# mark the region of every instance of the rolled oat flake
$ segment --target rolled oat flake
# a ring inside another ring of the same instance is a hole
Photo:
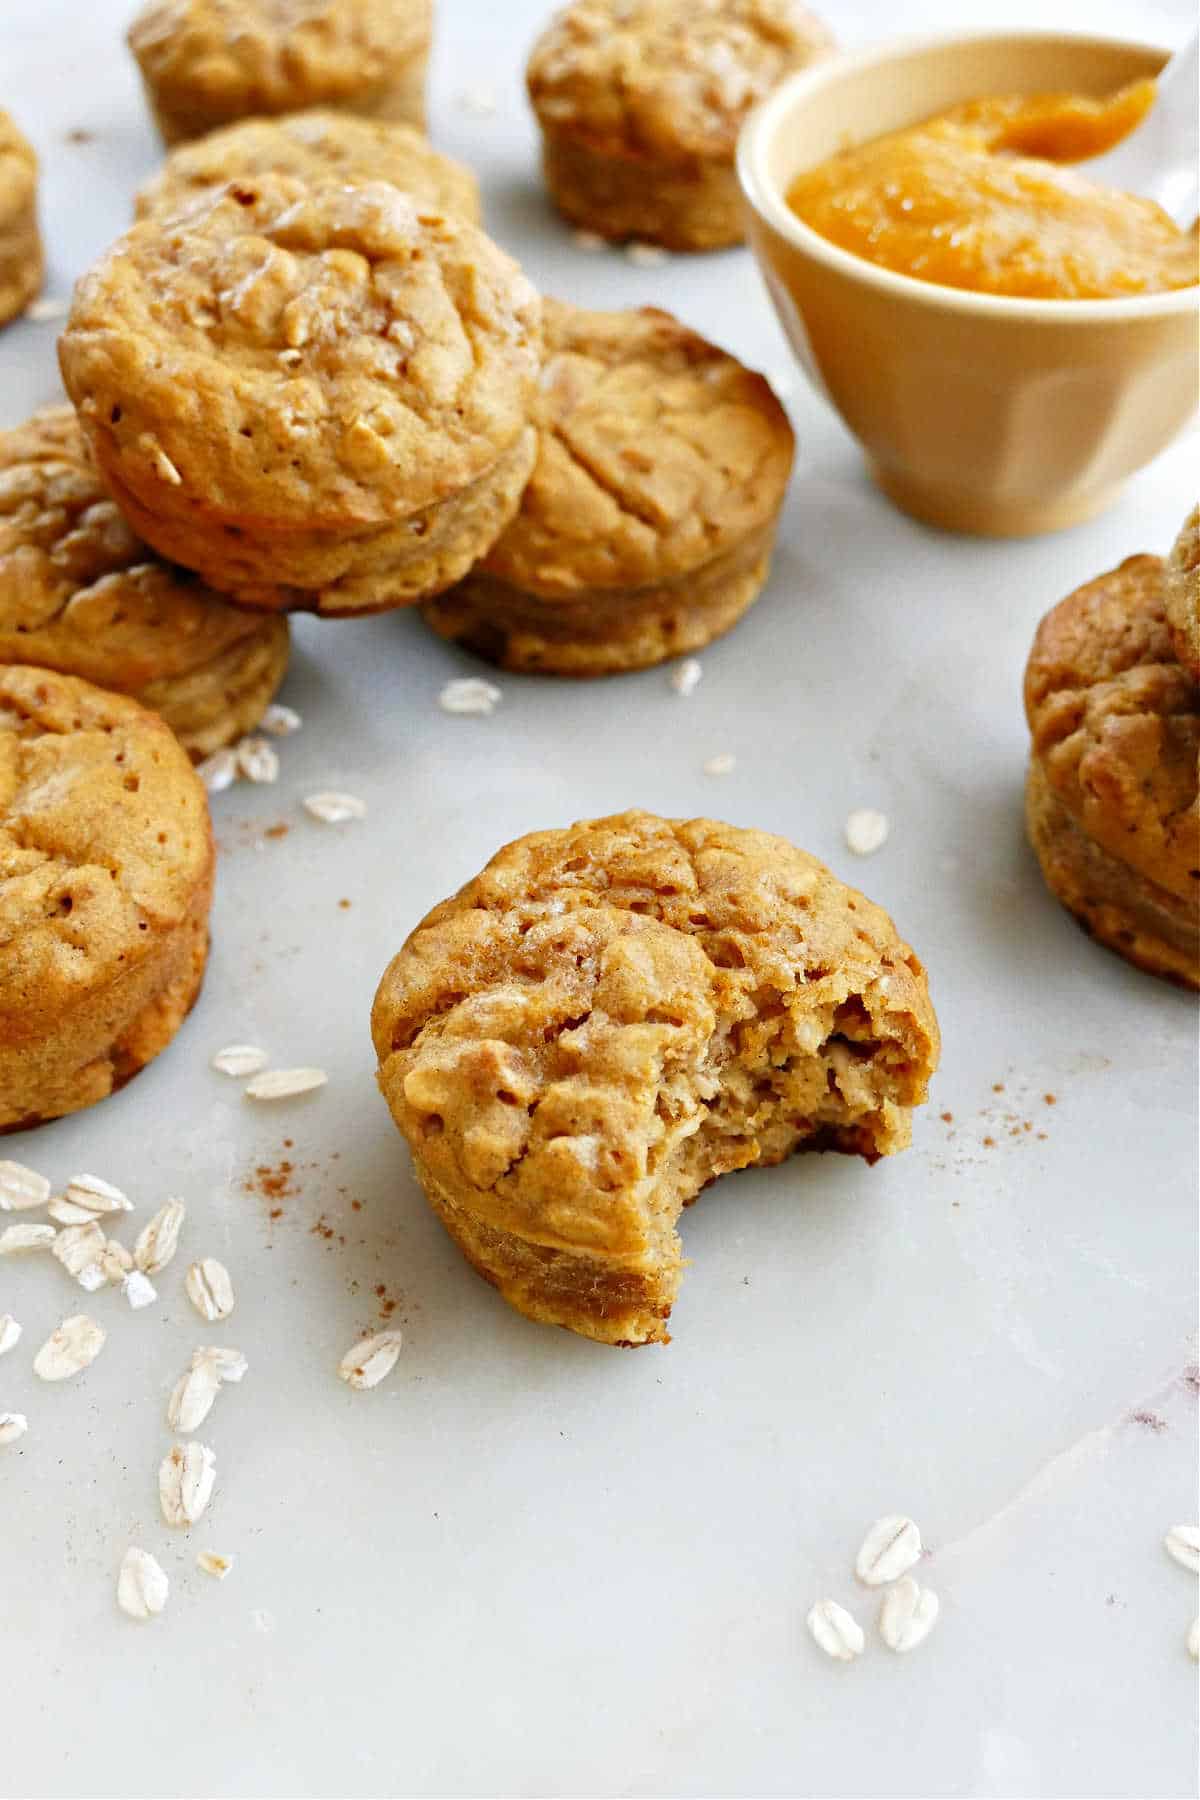
[[[876,1521],[867,1534],[856,1558],[855,1571],[858,1578],[868,1586],[881,1586],[897,1580],[919,1561],[922,1551],[920,1532],[914,1521],[904,1515],[885,1515]]]

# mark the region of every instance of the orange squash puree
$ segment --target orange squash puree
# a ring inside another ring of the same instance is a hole
[[[1090,184],[1085,172],[1062,166],[1105,153],[1139,122],[1154,100],[1155,83],[1146,79],[1100,101],[1067,93],[972,100],[925,122],[841,153],[797,177],[787,199],[797,217],[832,243],[873,263],[926,282],[998,295],[1063,299],[1116,297],[1172,290],[1200,282],[1197,234],[1182,232],[1155,202]]]

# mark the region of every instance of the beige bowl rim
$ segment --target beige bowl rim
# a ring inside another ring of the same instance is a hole
[[[928,282],[881,267],[840,248],[803,223],[788,206],[783,195],[767,174],[767,151],[781,124],[814,92],[856,71],[960,46],[992,43],[1112,47],[1166,60],[1172,52],[1162,46],[1113,36],[1045,30],[979,31],[904,36],[813,64],[787,78],[749,114],[740,134],[737,149],[737,172],[747,202],[772,229],[816,261],[907,302],[1017,322],[1093,323],[1187,313],[1200,305],[1200,285],[1160,293],[1103,299],[1040,299],[995,295]]]

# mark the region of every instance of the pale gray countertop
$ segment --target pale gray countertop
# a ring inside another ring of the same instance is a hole
[[[114,1293],[84,1303],[111,1327],[108,1348],[83,1380],[47,1389],[31,1375],[31,1350],[79,1297],[50,1261],[0,1266],[0,1306],[25,1322],[25,1342],[0,1364],[0,1407],[28,1412],[30,1433],[0,1461],[0,1790],[16,1795],[474,1795],[1184,1796],[1195,1791],[1196,1670],[1183,1649],[1197,1587],[1161,1550],[1165,1528],[1195,1516],[1195,1002],[1090,944],[1047,895],[1023,838],[1021,670],[1036,620],[1068,589],[1135,550],[1166,548],[1194,494],[1195,437],[1142,473],[1107,517],[1042,542],[990,543],[933,535],[896,514],[865,482],[853,443],[798,380],[746,253],[635,268],[618,254],[582,255],[545,207],[519,77],[541,0],[442,0],[432,134],[481,169],[490,226],[544,288],[594,305],[659,301],[789,384],[800,453],[769,593],[733,635],[704,654],[704,684],[683,702],[658,671],[588,686],[505,677],[492,719],[447,718],[435,698],[449,676],[480,671],[404,615],[336,625],[301,620],[285,697],[305,715],[276,787],[236,789],[214,802],[221,855],[210,977],[175,1046],[123,1094],[89,1113],[3,1144],[59,1181],[83,1167],[125,1185],[139,1202],[134,1228],[171,1192],[191,1204],[183,1250],[149,1312],[131,1315]],[[519,1319],[468,1269],[425,1207],[374,1084],[367,1015],[378,975],[415,920],[514,834],[633,804],[673,814],[705,812],[788,834],[887,905],[928,964],[945,1038],[944,1062],[909,1154],[874,1168],[827,1156],[725,1180],[683,1222],[689,1267],[669,1348],[619,1354]],[[42,151],[52,296],[120,229],[157,150],[122,40],[123,0],[5,0],[0,92]],[[872,1615],[849,1570],[865,1526],[892,1509],[921,1521],[944,1614],[931,1641],[905,1660],[872,1643],[851,1669],[826,1662],[803,1630],[808,1604],[829,1593]],[[167,1394],[193,1345],[212,1335],[245,1350],[251,1370],[200,1432],[219,1457],[217,1498],[188,1538],[159,1524],[155,1488]],[[1109,4],[891,7],[861,1],[831,13],[848,42],[893,29],[1017,20],[1178,39],[1190,8]],[[321,1095],[257,1111],[207,1065],[212,1050],[241,1039],[331,1072]],[[0,423],[55,395],[54,324],[24,324],[0,334]],[[397,1299],[407,1343],[391,1381],[362,1396],[335,1381],[337,1357],[376,1316],[375,1283]],[[166,1615],[138,1628],[114,1608],[115,1569],[130,1541],[159,1554],[175,1585]],[[200,1328],[181,1292],[186,1260],[207,1252],[228,1262],[240,1297],[226,1327]],[[362,794],[370,817],[339,832],[306,819],[300,797],[328,785]],[[890,815],[891,841],[868,863],[847,855],[842,822],[860,804]],[[299,1191],[275,1202],[244,1190],[254,1168],[289,1156]],[[194,1570],[203,1546],[238,1558],[221,1586]],[[455,96],[492,87],[496,115],[471,117]],[[706,779],[703,761],[734,751],[734,774]]]

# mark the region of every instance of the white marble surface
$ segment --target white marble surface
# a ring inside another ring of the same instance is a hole
[[[1142,474],[1106,518],[1055,539],[1004,545],[941,538],[900,518],[865,484],[853,445],[807,391],[794,391],[799,462],[770,592],[734,635],[705,654],[702,688],[682,702],[657,672],[588,687],[507,678],[491,720],[444,717],[436,692],[470,665],[406,616],[324,627],[303,620],[285,697],[305,714],[276,788],[232,791],[214,806],[222,853],[212,968],[200,1005],[170,1052],[111,1103],[4,1145],[60,1181],[83,1166],[128,1186],[143,1218],[169,1192],[190,1201],[184,1251],[151,1310],[131,1316],[115,1293],[91,1301],[111,1340],[87,1376],[54,1389],[35,1382],[30,1353],[79,1296],[55,1264],[0,1264],[0,1307],[24,1321],[26,1340],[0,1364],[0,1406],[29,1413],[28,1437],[0,1455],[0,1790],[25,1795],[1189,1795],[1195,1787],[1196,1670],[1183,1649],[1197,1587],[1160,1549],[1164,1528],[1195,1515],[1195,1051],[1193,1002],[1090,945],[1047,896],[1021,836],[1021,669],[1035,620],[1066,590],[1131,551],[1167,545],[1190,498],[1195,439]],[[945,1035],[944,1064],[909,1155],[873,1169],[827,1157],[727,1180],[684,1221],[690,1267],[668,1348],[621,1355],[523,1322],[468,1270],[425,1209],[374,1085],[366,1016],[378,974],[417,917],[513,834],[634,803],[671,813],[705,812],[787,833],[884,901],[928,962]],[[442,0],[433,134],[483,170],[490,226],[546,288],[594,304],[659,301],[777,374],[787,357],[748,257],[736,254],[646,269],[577,251],[544,207],[518,73],[543,5]],[[123,0],[4,0],[0,90],[41,149],[53,295],[117,232],[156,151],[121,37]],[[874,1639],[855,1667],[828,1664],[804,1634],[804,1611],[826,1593],[872,1615],[849,1571],[862,1531],[888,1509],[921,1521],[944,1616],[922,1650],[896,1659]],[[157,1519],[166,1394],[192,1346],[209,1336],[241,1346],[252,1366],[200,1433],[218,1453],[218,1495],[197,1529],[173,1536]],[[324,1093],[266,1111],[206,1067],[211,1051],[238,1039],[331,1071]],[[1013,18],[1178,39],[1190,13],[1181,0],[1136,8],[1097,3],[968,8],[971,24]],[[55,394],[54,325],[24,324],[0,335],[0,423]],[[333,1379],[338,1355],[376,1316],[375,1283],[397,1299],[407,1345],[388,1385],[360,1396]],[[174,1584],[167,1614],[139,1628],[114,1608],[115,1571],[130,1541],[160,1556]],[[227,1261],[240,1294],[233,1320],[206,1333],[182,1297],[184,1261],[207,1252]],[[951,0],[896,10],[862,0],[839,10],[845,39],[965,21]],[[343,785],[369,801],[370,818],[338,833],[303,817],[301,795]],[[869,864],[848,857],[841,824],[859,804],[887,811],[893,835]],[[297,1191],[274,1203],[244,1189],[255,1166],[291,1154]],[[205,1546],[238,1558],[221,1586],[194,1570]],[[455,101],[464,87],[494,89],[498,112],[474,118]],[[718,781],[700,765],[727,749],[738,767]]]

